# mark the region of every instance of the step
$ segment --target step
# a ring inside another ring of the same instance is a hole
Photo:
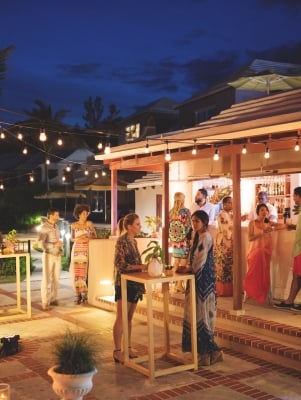
[[[274,363],[301,370],[301,329],[294,326],[245,314],[246,315],[236,315],[229,310],[222,308],[218,303],[215,334],[217,342],[220,346],[244,353],[248,355],[255,356]],[[170,328],[179,332],[182,332],[182,324],[184,304],[184,295],[171,293],[169,301],[170,321]],[[155,324],[163,325],[162,298],[162,294],[158,291],[154,291],[152,296],[154,315]],[[115,303],[113,297],[99,298],[99,307],[115,313]],[[146,299],[138,303],[134,318],[145,321],[147,317]]]

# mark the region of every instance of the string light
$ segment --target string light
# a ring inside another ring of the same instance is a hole
[[[65,182],[66,180],[66,176],[64,174],[62,177],[62,182]]]
[[[264,156],[265,159],[269,159],[270,157],[270,151],[268,146],[266,144],[266,148]]]
[[[99,142],[97,146],[98,149],[101,150],[102,150],[103,146],[102,142]]]
[[[97,172],[97,170],[94,174],[94,178],[97,179],[99,176]]]
[[[168,146],[168,141],[166,141],[166,145],[165,158],[166,161],[171,161],[171,155],[170,150]]]
[[[17,138],[17,139],[21,141],[22,139],[23,141],[23,137],[22,133],[18,133]]]
[[[71,171],[71,166],[68,164],[66,167],[66,171],[69,172]]]
[[[26,155],[28,154],[28,150],[26,146],[25,146],[22,151],[23,154]]]
[[[111,150],[110,147],[110,143],[109,142],[107,143],[106,144],[104,151],[105,154],[110,154]]]
[[[104,170],[102,170],[102,175],[103,177],[106,176],[106,171]]]
[[[150,152],[149,148],[148,139],[146,139],[146,144],[144,149],[144,153],[148,154]]]
[[[0,134],[0,139],[5,139],[5,134],[2,130]]]
[[[60,137],[57,141],[58,146],[62,146],[63,144],[63,142],[61,138]]]
[[[48,165],[50,165],[50,159],[47,157],[45,160],[45,164]]]
[[[214,161],[218,161],[219,159],[219,151],[216,147],[216,149],[214,153],[213,159]]]
[[[294,149],[295,151],[299,151],[300,149],[299,142],[299,138],[297,138],[296,143]]]
[[[4,190],[4,184],[2,183],[0,183],[0,190]]]
[[[197,153],[196,143],[196,139],[194,139],[194,145],[192,151],[192,155],[196,155]]]
[[[89,175],[89,172],[87,168],[86,168],[84,172],[84,175],[87,176]]]
[[[241,150],[242,154],[246,154],[247,152],[246,144],[243,144],[242,151]]]
[[[34,176],[32,173],[29,177],[29,180],[32,184],[35,180]]]
[[[42,129],[40,132],[39,139],[41,142],[45,142],[47,139],[47,138],[46,134],[45,129]]]

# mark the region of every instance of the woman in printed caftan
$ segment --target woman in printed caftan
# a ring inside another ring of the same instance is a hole
[[[214,252],[214,257],[216,273],[216,285],[217,295],[222,296],[233,296],[233,226],[232,199],[229,195],[223,198],[223,208],[217,218],[218,230],[215,241]]]
[[[73,286],[75,293],[75,304],[81,304],[87,301],[87,296],[88,288],[87,284],[88,280],[88,267],[89,253],[88,255],[89,240],[97,237],[96,231],[92,222],[87,219],[90,212],[89,206],[85,204],[79,204],[75,207],[73,215],[78,221],[71,224],[71,240],[73,244],[71,255],[70,271],[72,279]]]

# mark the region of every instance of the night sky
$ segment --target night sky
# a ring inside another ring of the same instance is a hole
[[[15,49],[7,60],[6,80],[1,81],[0,108],[11,112],[0,111],[0,122],[24,119],[21,112],[33,109],[36,98],[51,105],[54,111],[61,109],[71,109],[65,123],[84,125],[82,117],[84,112],[83,103],[89,96],[100,96],[105,106],[104,117],[108,112],[108,104],[115,103],[122,117],[137,111],[137,107],[145,105],[161,97],[168,97],[180,102],[220,81],[246,63],[256,58],[301,64],[301,1],[297,0],[130,0],[118,0],[104,1],[98,0],[22,1],[4,1],[1,7],[1,21],[0,50],[14,44]]]

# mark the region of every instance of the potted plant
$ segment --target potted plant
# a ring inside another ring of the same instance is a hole
[[[154,277],[158,276],[162,276],[161,275],[163,271],[163,266],[165,262],[165,255],[163,250],[159,242],[155,240],[151,240],[148,244],[146,249],[141,253],[142,256],[145,255],[145,261],[148,265],[148,271],[149,275]]]
[[[11,229],[5,236],[5,247],[3,250],[3,254],[9,254],[14,253],[14,251],[16,240],[16,236],[17,232],[15,229]]]
[[[91,391],[93,384],[92,379],[98,370],[96,368],[97,364],[96,357],[97,349],[92,340],[91,336],[81,332],[73,332],[67,328],[67,331],[53,342],[53,346],[52,353],[54,357],[54,361],[55,365],[48,370],[48,374],[53,378],[53,391],[59,396],[67,400],[82,400],[84,395]]]
[[[150,216],[146,216],[145,219],[146,226],[151,230],[151,237],[158,237],[158,231],[157,233],[158,228],[158,224],[162,223],[161,222],[161,218],[157,216],[155,217]]]
[[[173,266],[171,265],[165,265],[164,268],[164,272],[166,276],[172,276],[173,274]]]

